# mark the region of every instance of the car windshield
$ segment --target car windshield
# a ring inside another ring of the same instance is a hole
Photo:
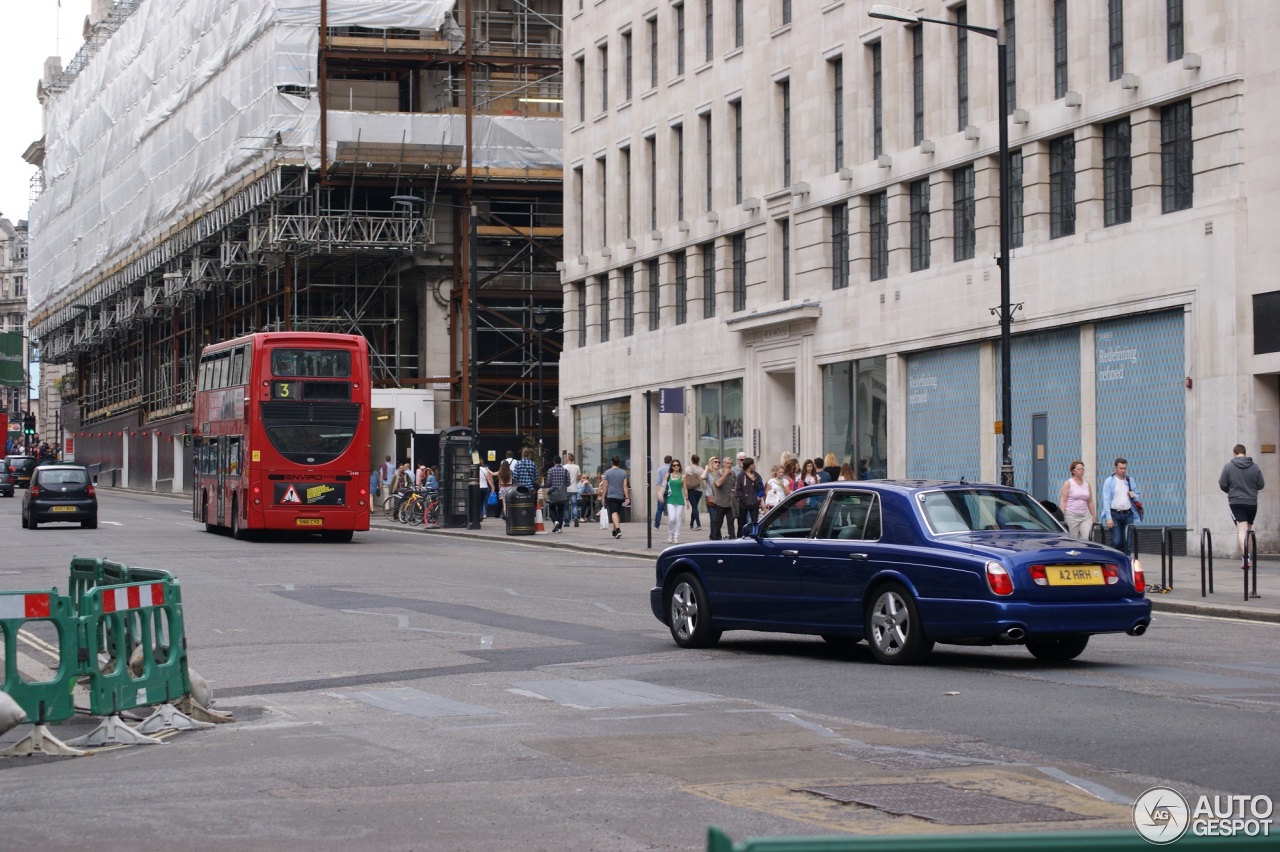
[[[988,530],[1018,530],[1044,532],[1062,532],[1061,528],[1039,503],[1024,492],[997,488],[970,488],[932,491],[919,494],[917,498],[926,520],[932,532],[937,535]]]

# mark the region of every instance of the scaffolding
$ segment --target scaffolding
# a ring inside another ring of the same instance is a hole
[[[438,421],[475,426],[482,435],[521,437],[541,428],[554,433],[561,335],[562,157],[559,140],[562,83],[559,4],[544,0],[464,0],[461,12],[449,4],[438,28],[372,27],[324,16],[339,0],[313,0],[320,7],[313,82],[276,83],[275,90],[302,114],[315,113],[315,139],[287,129],[251,139],[256,168],[187,213],[179,203],[161,230],[58,284],[33,313],[32,326],[48,362],[74,364],[81,426],[88,427],[134,411],[141,425],[190,416],[199,351],[208,344],[258,330],[320,330],[362,334],[369,340],[375,386],[436,390]],[[163,13],[143,0],[124,0],[47,93],[57,98],[106,51],[127,17]],[[476,301],[467,301],[474,265]],[[59,141],[51,135],[45,146],[53,154]]]

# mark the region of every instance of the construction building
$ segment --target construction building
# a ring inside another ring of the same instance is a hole
[[[30,328],[46,364],[67,364],[61,427],[79,461],[98,465],[105,482],[161,490],[184,488],[183,434],[190,431],[196,362],[203,346],[254,331],[310,330],[362,334],[369,340],[375,386],[373,455],[432,463],[437,432],[453,424],[477,427],[481,449],[506,450],[542,433],[554,436],[560,345],[562,229],[561,50],[559,4],[542,0],[280,0],[266,4],[252,0],[95,0],[80,51],[66,67],[50,59],[38,90],[45,112],[44,136],[26,155],[39,168],[42,191],[31,207]]]

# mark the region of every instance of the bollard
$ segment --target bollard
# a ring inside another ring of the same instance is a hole
[[[1160,587],[1160,591],[1163,593],[1168,591],[1170,587],[1169,574],[1170,570],[1167,565],[1169,546],[1168,528],[1162,528],[1160,540],[1160,574],[1161,578]]]
[[[0,751],[0,756],[44,754],[76,757],[85,753],[52,735],[47,726],[71,718],[75,714],[72,692],[77,671],[78,631],[71,600],[51,590],[47,592],[0,592],[0,638],[4,651],[3,679],[0,686],[22,709],[35,729],[18,742]],[[48,621],[53,623],[58,633],[58,668],[51,680],[32,682],[23,680],[17,669],[17,635],[23,625],[31,621]]]
[[[1202,597],[1206,597],[1206,559],[1207,561],[1207,573],[1208,593],[1213,593],[1213,566],[1212,537],[1210,529],[1202,527],[1200,549],[1201,573]]]
[[[1245,549],[1248,554],[1250,571],[1245,573],[1245,589],[1244,600],[1248,602],[1249,598],[1260,599],[1257,589],[1257,543],[1256,536],[1253,530],[1248,530],[1246,537]],[[1252,573],[1252,595],[1249,591],[1249,573]]]
[[[1174,558],[1173,535],[1172,530],[1166,526],[1162,528],[1162,538],[1161,542],[1162,554],[1167,552],[1168,565],[1167,572],[1167,582],[1165,582],[1165,592],[1173,591],[1174,585],[1173,571],[1174,567]],[[1162,558],[1162,577],[1164,573],[1163,555]]]

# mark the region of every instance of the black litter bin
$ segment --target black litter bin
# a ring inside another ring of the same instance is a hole
[[[505,504],[506,518],[506,535],[533,535],[535,531],[536,507],[537,499],[535,491],[524,486],[517,486],[507,493]]]

